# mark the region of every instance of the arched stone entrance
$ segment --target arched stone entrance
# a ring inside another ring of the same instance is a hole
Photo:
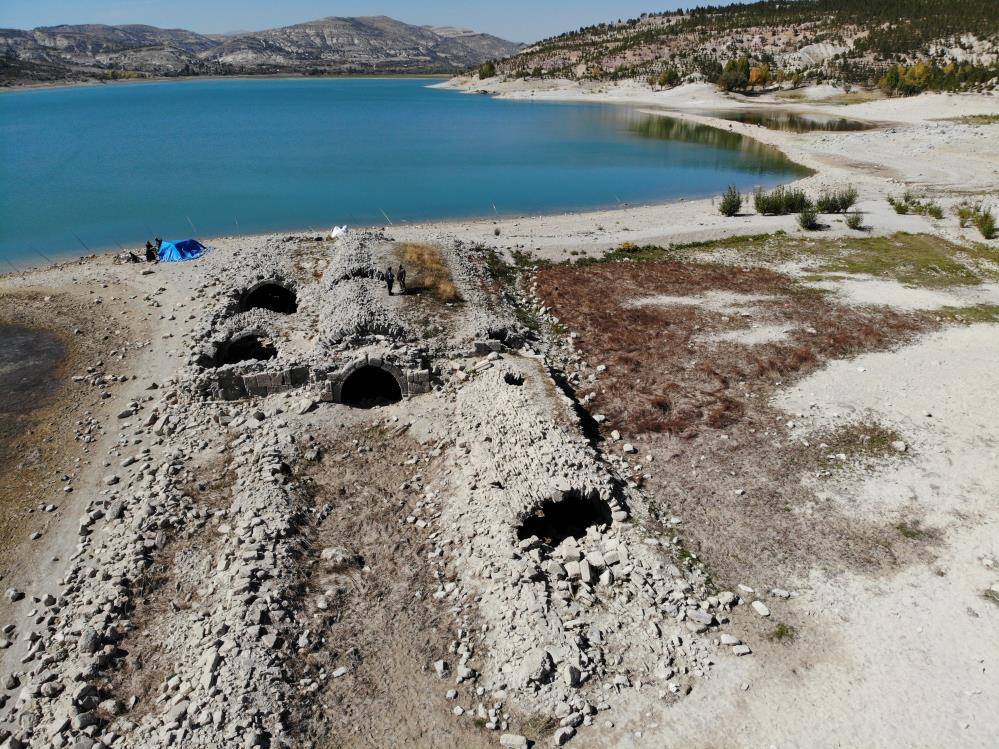
[[[298,308],[297,295],[294,290],[274,280],[262,282],[250,288],[242,295],[238,307],[238,312],[245,312],[251,309],[264,309],[283,314],[292,314],[297,312]]]
[[[338,377],[333,389],[333,400],[355,408],[371,408],[397,402],[410,395],[405,373],[395,365],[378,359],[363,359],[352,364]]]

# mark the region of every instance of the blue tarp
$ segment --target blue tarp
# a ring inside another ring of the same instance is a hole
[[[162,241],[159,252],[159,260],[162,262],[175,262],[195,259],[201,256],[207,250],[202,244],[192,238],[186,240]]]

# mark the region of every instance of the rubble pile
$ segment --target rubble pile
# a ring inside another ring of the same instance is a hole
[[[716,650],[709,638],[740,600],[730,592],[712,596],[700,567],[680,560],[676,538],[651,538],[641,530],[645,499],[584,436],[571,401],[557,388],[539,355],[518,347],[527,332],[485,283],[479,251],[441,242],[465,301],[444,338],[424,346],[399,300],[386,296],[376,269],[389,262],[392,243],[382,235],[357,233],[321,249],[322,279],[296,276],[293,253],[278,251],[206,256],[192,308],[184,365],[117,416],[118,437],[108,448],[105,477],[87,500],[65,577],[45,590],[30,590],[32,607],[26,620],[4,624],[3,640],[17,664],[0,691],[0,747],[295,747],[294,726],[286,725],[289,701],[309,700],[322,681],[301,685],[292,676],[299,651],[316,646],[305,609],[296,600],[305,559],[320,552],[304,543],[298,524],[313,508],[299,484],[300,462],[319,459],[302,417],[327,421],[333,429],[346,406],[333,404],[347,375],[377,366],[399,381],[403,402],[385,408],[393,421],[416,432],[421,419],[439,436],[418,460],[436,466],[433,481],[412,483],[424,494],[410,523],[426,535],[439,586],[433,596],[462,622],[448,658],[433,663],[458,720],[474,717],[508,747],[522,744],[511,731],[510,709],[553,716],[559,723],[552,740],[562,745],[634,689],[652,688],[665,700],[677,699],[710,668]],[[272,360],[220,364],[216,357],[225,342],[250,333],[268,338],[278,351]],[[247,291],[271,280],[295,295],[295,313],[243,306]],[[137,656],[152,638],[156,646],[139,672]],[[220,488],[206,490],[208,476],[219,477]],[[346,665],[324,677],[343,677]]]

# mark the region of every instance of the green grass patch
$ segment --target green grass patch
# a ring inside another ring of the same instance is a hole
[[[977,125],[982,125],[999,124],[999,114],[979,114],[977,115],[968,115],[951,118],[946,118],[946,121],[958,122],[962,124]]]
[[[673,251],[727,249],[739,249],[757,246],[768,241],[778,240],[787,237],[787,233],[782,230],[777,232],[768,234],[739,235],[722,239],[701,241],[677,244],[672,246]]]
[[[941,287],[960,285],[975,285],[987,280],[999,280],[999,253],[984,244],[959,245],[931,235],[899,233],[886,237],[830,238],[813,238],[806,235],[790,236],[782,233],[749,236],[672,246],[673,253],[691,250],[705,252],[729,250],[737,251],[755,259],[774,262],[807,261],[806,272],[813,275],[830,273],[863,274],[892,279],[912,286]]]
[[[516,277],[515,269],[508,263],[503,258],[497,251],[491,249],[486,253],[485,260],[486,267],[492,279],[504,285],[512,284]]]
[[[803,250],[819,259],[819,266],[813,270],[828,272],[842,272],[892,278],[908,285],[931,287],[980,284],[984,279],[993,279],[999,276],[994,265],[997,258],[995,252],[979,244],[966,247],[929,235],[897,233],[891,236],[829,241]]]
[[[777,263],[804,262],[807,278],[822,280],[829,274],[863,274],[892,279],[908,285],[934,287],[980,284],[984,281],[999,280],[999,253],[983,243],[960,245],[931,235],[899,233],[886,237],[847,237],[821,238],[804,235],[791,236],[782,231],[771,234],[743,235],[728,238],[663,246],[624,244],[599,258],[580,258],[574,261],[578,265],[618,261],[661,262],[689,260],[693,253],[735,252],[755,260]]]
[[[897,431],[874,422],[862,422],[841,427],[820,437],[819,442],[824,446],[822,456],[834,456],[832,465],[837,466],[849,465],[850,459],[877,459],[892,455],[903,454],[896,450],[893,443],[905,441]],[[840,460],[840,455],[846,455],[847,461]]]
[[[795,628],[789,625],[782,623],[778,623],[771,631],[766,634],[767,640],[784,644],[788,644],[794,641],[797,637],[797,632]]]
[[[943,317],[961,322],[999,322],[999,305],[991,304],[981,304],[965,307],[944,307],[936,312]]]
[[[581,259],[576,262],[583,265],[593,262],[613,262],[622,261],[645,262],[657,262],[677,260],[677,248],[670,246],[664,247],[656,245],[636,245],[626,241],[619,247],[605,254],[601,259]]]

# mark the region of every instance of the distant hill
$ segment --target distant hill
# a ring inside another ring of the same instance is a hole
[[[628,78],[648,78],[669,86],[688,76],[717,81],[727,69],[766,68],[770,78],[833,78],[860,83],[875,82],[893,65],[935,64],[941,72],[951,65],[951,82],[985,83],[999,75],[999,0],[768,0],[742,5],[712,6],[655,14],[583,28],[535,43],[499,65],[502,74],[612,80]]]
[[[330,17],[282,28],[222,35],[203,35],[180,29],[164,29],[140,25],[112,26],[93,24],[36,28],[32,30],[0,29],[0,81],[14,82],[157,76],[296,73],[311,74],[367,73],[453,73],[517,53],[523,46],[490,35],[462,29],[413,26],[384,16],[350,18]]]

